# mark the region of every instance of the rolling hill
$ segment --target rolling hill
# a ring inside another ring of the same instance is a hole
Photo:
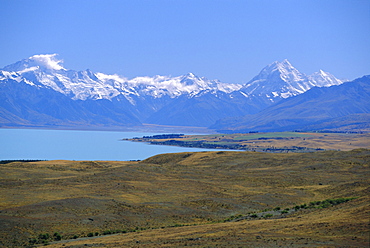
[[[256,247],[319,247],[364,247],[369,241],[368,217],[369,211],[369,150],[358,149],[344,152],[332,151],[309,153],[292,153],[278,154],[251,152],[211,152],[162,154],[138,162],[102,161],[42,161],[36,162],[14,161],[3,161],[0,165],[0,194],[2,198],[0,205],[0,247],[30,247],[49,243],[51,247],[81,247],[85,246],[100,247],[182,247],[192,245],[196,247],[212,246],[237,247],[248,245]]]

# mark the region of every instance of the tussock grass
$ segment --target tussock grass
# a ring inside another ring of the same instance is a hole
[[[231,247],[240,245],[246,241],[265,247],[275,244],[273,239],[277,239],[279,244],[286,246],[291,242],[304,247],[304,241],[294,237],[301,237],[312,246],[319,246],[318,239],[326,245],[348,245],[354,236],[358,245],[368,240],[366,217],[369,212],[369,178],[370,150],[360,149],[346,152],[331,151],[312,153],[273,154],[253,152],[207,152],[168,154],[158,155],[139,162],[67,161],[14,162],[0,165],[0,244],[6,247],[30,245],[35,239],[53,242],[55,232],[61,236],[62,240],[88,236],[95,239],[74,242],[103,242],[108,247],[133,246],[132,239],[138,239],[148,247],[182,246],[186,244],[202,247],[220,244]],[[244,216],[266,210],[273,211],[277,207],[282,211],[289,208],[289,217],[278,219],[266,216],[271,212],[263,213],[266,218],[226,223],[219,223],[232,216]],[[302,204],[318,206],[328,200],[354,198],[356,199],[325,208],[301,208]],[[97,237],[96,232],[100,235],[107,231],[118,233],[127,232],[122,236]],[[49,239],[40,239],[39,234],[50,234]],[[300,211],[290,211],[293,206],[300,206]]]

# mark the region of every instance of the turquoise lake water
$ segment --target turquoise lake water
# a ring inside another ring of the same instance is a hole
[[[181,147],[163,146],[149,145],[145,143],[141,143],[125,141],[120,140],[126,138],[139,137],[157,134],[159,133],[123,132],[111,131],[87,131],[65,130],[20,129],[0,129],[0,160],[25,159],[33,159],[52,160],[56,159],[75,160],[121,160],[125,161],[130,160],[141,160],[157,154],[178,152],[195,151],[209,151],[209,149],[185,148]]]

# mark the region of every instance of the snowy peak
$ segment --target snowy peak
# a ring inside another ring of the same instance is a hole
[[[187,74],[179,77],[180,81],[180,84],[184,87],[189,87],[193,88],[196,92],[193,93],[197,94],[201,91],[211,91],[218,90],[218,86],[219,82],[214,80],[210,80],[204,77],[199,77],[193,74],[193,73],[189,73]]]
[[[262,70],[253,80],[252,78],[252,82],[256,80],[266,80],[268,81],[275,80],[275,81],[280,79],[284,81],[289,84],[290,83],[296,81],[302,81],[305,79],[305,75],[300,72],[295,68],[292,66],[290,62],[286,59],[281,62],[276,61],[262,69]]]
[[[42,55],[35,55],[10,65],[3,68],[2,74],[8,73],[8,78],[11,72],[14,78],[18,74],[16,81],[20,82],[22,81],[28,84],[36,86],[40,88],[48,88],[63,94],[75,100],[98,99],[110,99],[119,94],[112,86],[103,84],[95,74],[91,70],[81,71],[66,70],[61,64],[63,61],[56,58],[57,54],[46,54]]]
[[[318,71],[320,72],[316,72],[309,76],[309,80],[315,84],[315,86],[320,87],[328,87],[334,85],[339,85],[343,83],[344,82],[336,78],[331,74],[322,70]]]
[[[8,71],[13,71],[17,72],[22,73],[26,71],[41,69],[42,70],[65,70],[61,64],[63,61],[56,58],[57,54],[45,54],[41,55],[36,55],[32,56],[27,59],[22,60],[18,62],[7,66],[2,69]]]
[[[265,67],[262,71],[268,71],[273,72],[271,71],[279,70],[280,72],[287,71],[296,70],[287,59],[284,59],[282,62],[276,61]]]
[[[320,87],[326,87],[334,85],[338,85],[343,83],[332,75],[321,70],[318,72],[310,76],[305,75],[292,66],[290,62],[286,59],[281,62],[275,62],[263,68],[261,72],[243,87],[243,92],[249,95],[264,97],[268,98],[272,102],[281,98],[286,98],[303,93],[315,86]]]
[[[180,76],[180,82],[185,85],[187,86],[194,85],[205,85],[201,83],[205,81],[206,80],[203,80],[192,73],[187,73],[186,75]]]

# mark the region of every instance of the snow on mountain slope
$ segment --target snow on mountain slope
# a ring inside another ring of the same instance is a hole
[[[222,83],[218,81],[214,81],[203,78],[198,77],[191,73],[181,76],[176,77],[156,76],[152,78],[148,77],[137,77],[127,82],[129,86],[136,89],[140,96],[142,94],[152,96],[156,98],[166,95],[171,96],[169,97],[174,98],[184,94],[190,96],[188,97],[193,97],[205,91],[215,93],[219,91],[226,93],[232,92],[241,88],[242,86],[238,84],[228,84]]]
[[[245,85],[223,83],[216,80],[209,80],[203,77],[198,77],[191,73],[182,76],[172,77],[166,76],[144,77],[137,77],[129,80],[119,75],[108,75],[101,73],[94,73],[90,70],[80,71],[67,70],[61,65],[63,61],[56,58],[57,54],[47,54],[45,55],[35,55],[8,66],[4,67],[0,75],[0,80],[10,78],[19,82],[22,80],[40,87],[47,87],[70,97],[75,100],[97,99],[106,99],[110,100],[116,96],[121,95],[130,100],[134,96],[150,96],[154,98],[160,98],[164,96],[168,96],[174,98],[184,95],[191,97],[195,97],[205,93],[210,93],[216,95],[220,92],[229,94],[236,91],[240,91],[246,97],[254,96],[267,98],[271,101],[300,94],[315,86],[324,87],[343,83],[330,74],[322,71],[317,72],[310,76],[306,76],[291,65],[287,59],[282,62],[274,62],[266,67],[255,77]]]
[[[340,80],[328,73],[321,71],[310,76],[301,73],[286,60],[282,62],[275,62],[266,67],[246,85],[223,83],[217,80],[212,80],[189,73],[185,75],[173,77],[169,76],[139,77],[130,79],[114,74],[95,73],[89,70],[79,71],[70,70],[63,67],[62,60],[58,59],[56,54],[47,54],[45,55],[35,55],[5,67],[0,72],[0,83],[3,96],[3,104],[20,100],[13,92],[15,92],[24,98],[23,105],[19,105],[16,111],[31,113],[33,123],[37,118],[37,114],[45,115],[61,119],[65,124],[66,119],[60,113],[68,113],[67,107],[63,107],[63,112],[56,106],[51,114],[47,106],[43,109],[38,108],[38,99],[45,99],[45,103],[50,99],[62,99],[74,112],[76,116],[71,115],[67,119],[71,121],[76,120],[85,115],[89,116],[88,120],[100,119],[103,123],[148,123],[164,125],[187,125],[208,126],[222,117],[233,117],[250,114],[254,114],[282,99],[301,94],[315,86],[328,86],[341,84]],[[24,89],[32,90],[35,99],[32,103],[34,110],[27,107],[28,103],[27,94],[23,94]],[[7,111],[13,111],[10,105]],[[27,117],[27,122],[32,119]]]
[[[318,72],[316,72],[309,76],[308,77],[309,80],[314,83],[315,86],[322,87],[329,87],[335,85],[339,85],[343,83],[344,82],[336,78],[331,74],[327,72],[321,70]]]
[[[290,64],[289,60],[285,60],[281,62],[275,62],[263,68],[261,72],[243,87],[242,91],[249,96],[256,96],[266,98],[273,103],[282,98],[286,98],[304,93],[305,92],[313,87],[326,87],[334,85],[338,85],[342,83],[342,81],[338,80],[331,74],[321,71],[310,76],[306,76],[305,74],[300,72]]]
[[[99,99],[111,99],[121,94],[129,99],[133,96],[150,96],[156,98],[167,96],[174,98],[184,94],[192,97],[202,92],[206,91],[215,93],[218,91],[229,93],[240,89],[242,86],[238,84],[227,84],[198,77],[191,73],[183,76],[173,77],[164,76],[146,77],[137,77],[130,80],[126,78],[116,75],[108,75],[101,73],[94,73],[89,70],[76,72],[76,71],[66,69],[61,65],[62,61],[56,58],[57,54],[50,54],[48,55],[36,55],[3,68],[2,74],[13,75],[13,77],[21,77],[26,79],[36,85],[47,87],[69,96],[74,100]]]
[[[0,81],[4,81],[9,79],[12,80],[17,81],[17,82],[21,81],[20,75],[18,73],[14,72],[2,71],[0,69]]]
[[[24,59],[13,64],[7,66],[3,68],[3,70],[10,71],[16,71],[21,72],[25,70],[27,70],[31,68],[35,69],[38,68],[42,68],[48,70],[65,70],[61,64],[63,61],[56,58],[57,54],[45,54],[41,55],[36,55],[32,56],[27,59]]]

